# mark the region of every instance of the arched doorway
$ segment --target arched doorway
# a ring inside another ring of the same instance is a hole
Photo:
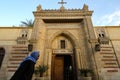
[[[52,74],[51,72],[52,76],[52,80],[76,80],[76,74],[75,76],[76,69],[75,58],[75,54],[74,49],[75,45],[72,40],[69,36],[63,33],[55,37],[53,41],[52,42],[52,46],[51,44],[52,48],[52,72],[51,70]]]
[[[1,69],[3,58],[4,60],[5,50],[4,48],[0,48],[0,67]]]
[[[54,69],[52,69],[53,73],[52,76],[53,74],[52,78],[53,76],[52,80],[75,80],[75,76],[77,75],[74,75],[75,71],[75,67],[73,57],[72,55],[58,55],[60,54],[56,55],[53,57],[54,61],[53,59],[53,64],[54,64],[52,68]]]

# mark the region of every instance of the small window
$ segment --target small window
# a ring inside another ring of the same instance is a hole
[[[22,34],[22,37],[24,37],[24,34]]]
[[[102,34],[102,37],[104,37],[104,34]]]
[[[27,34],[24,36],[27,37]]]
[[[61,49],[65,49],[65,40],[61,40],[60,42],[61,46]]]
[[[99,37],[101,37],[101,34],[99,34]]]

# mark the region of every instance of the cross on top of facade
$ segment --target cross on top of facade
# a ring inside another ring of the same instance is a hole
[[[63,0],[60,0],[62,1],[57,3],[62,5],[63,8],[63,4],[64,4],[68,3],[63,1]]]

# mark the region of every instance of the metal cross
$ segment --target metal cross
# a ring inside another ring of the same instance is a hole
[[[63,8],[63,4],[64,4],[68,3],[63,1],[63,0],[60,0],[62,1],[57,3],[62,5]]]

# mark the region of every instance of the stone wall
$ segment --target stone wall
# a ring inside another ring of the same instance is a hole
[[[16,44],[16,40],[18,36],[19,38],[21,35],[21,33],[23,29],[27,29],[29,31],[28,34],[28,39],[30,39],[31,35],[32,28],[22,27],[0,27],[0,45],[11,45]]]

